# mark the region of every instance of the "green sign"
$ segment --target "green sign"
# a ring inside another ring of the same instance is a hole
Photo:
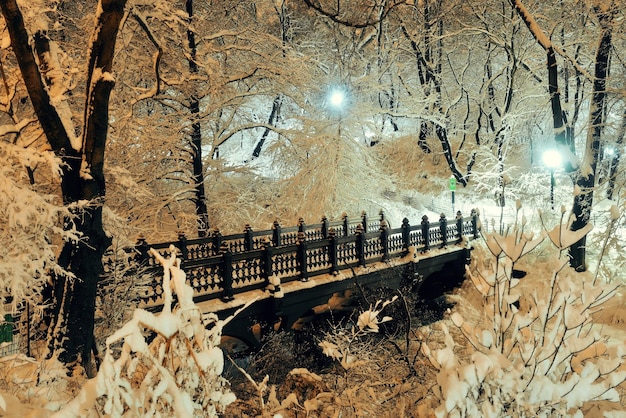
[[[456,178],[452,177],[450,177],[449,180],[449,190],[454,191],[456,190]]]
[[[0,343],[7,342],[12,342],[13,338],[13,326],[14,324],[12,316],[9,314],[4,315],[4,321],[0,325]]]

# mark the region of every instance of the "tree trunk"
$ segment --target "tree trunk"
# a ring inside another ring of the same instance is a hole
[[[536,40],[543,47],[547,54],[548,84],[553,120],[553,127],[556,144],[561,145],[561,152],[569,151],[573,156],[574,150],[574,145],[573,140],[567,133],[567,129],[564,123],[564,112],[561,105],[561,99],[558,84],[558,68],[555,51],[551,41],[543,32],[533,17],[520,0],[509,0],[511,4]],[[567,172],[572,172],[575,168],[570,158],[563,158],[564,167]]]
[[[616,177],[618,172],[617,170],[619,166],[621,158],[621,151],[624,140],[626,136],[626,110],[625,108],[622,118],[622,122],[617,136],[615,149],[610,163],[609,177],[607,191],[607,199],[613,199],[613,194],[615,189]]]
[[[88,201],[86,207],[74,210],[77,216],[65,221],[65,228],[74,229],[81,237],[78,242],[66,242],[59,257],[59,264],[75,277],[57,276],[52,277],[52,302],[48,341],[50,355],[57,354],[59,359],[70,368],[80,362],[87,372],[91,372],[91,352],[94,345],[93,332],[97,283],[103,270],[102,256],[110,244],[110,239],[104,231],[102,223],[102,206],[105,189],[103,165],[108,123],[108,111],[110,94],[114,84],[111,74],[116,38],[120,23],[123,17],[126,0],[100,0],[88,62],[82,142],[73,141],[73,127],[65,125],[57,108],[53,103],[32,50],[22,16],[15,0],[0,1],[0,7],[6,22],[14,52],[36,115],[52,149],[64,162],[61,183],[63,199],[66,204]],[[45,50],[49,43],[43,34],[38,34],[37,47]],[[51,64],[41,59],[46,51],[39,51],[41,67]]]
[[[275,126],[275,122],[280,111],[282,100],[280,94],[274,99],[272,107],[268,121],[268,125]],[[263,132],[261,137],[257,143],[253,151],[253,158],[259,157],[263,146],[269,134],[270,130],[267,126]]]
[[[195,195],[194,200],[197,219],[197,232],[199,237],[206,237],[209,226],[208,211],[206,203],[206,196],[204,182],[204,170],[202,148],[202,135],[200,123],[196,120],[199,115],[199,100],[195,95],[191,98],[190,105],[190,111],[192,120],[191,145],[193,178]],[[196,59],[197,50],[194,32],[189,28],[187,32],[188,46],[190,51],[189,64],[190,73],[197,73],[198,69],[195,61]],[[186,9],[188,16],[190,22],[193,18],[193,0],[186,0]]]
[[[606,92],[606,81],[610,54],[612,47],[612,23],[617,7],[613,6],[609,10],[605,11],[598,8],[596,12],[602,29],[602,35],[596,52],[594,80],[590,116],[590,129],[588,135],[584,161],[577,173],[576,184],[581,191],[574,196],[573,207],[572,211],[574,219],[570,229],[574,231],[582,229],[589,223],[593,199],[593,191],[595,184],[597,164],[599,157],[600,144],[605,120]],[[570,265],[578,271],[586,271],[586,236],[570,247],[569,252],[571,260]]]
[[[444,116],[441,104],[441,94],[442,92],[440,76],[441,70],[441,57],[443,46],[442,42],[438,41],[436,45],[437,49],[438,62],[433,66],[433,45],[432,32],[433,28],[432,5],[428,0],[422,3],[423,8],[424,28],[423,34],[424,48],[424,55],[420,50],[419,46],[412,38],[405,26],[402,23],[402,30],[405,36],[409,41],[416,57],[419,78],[426,97],[430,96],[433,89],[436,97],[432,106],[431,110],[435,109],[443,116]],[[452,173],[458,182],[466,187],[468,177],[464,176],[458,169],[454,157],[447,134],[447,129],[443,122],[439,123],[434,123],[434,131],[441,145],[444,156]],[[432,152],[426,141],[428,132],[430,131],[432,122],[422,121],[420,125],[420,130],[418,140],[418,145],[426,153]],[[439,40],[442,40],[443,27],[443,23],[439,17],[436,28]]]
[[[286,59],[287,51],[287,44],[292,40],[288,33],[289,33],[290,20],[287,11],[287,5],[285,0],[284,0],[279,3],[277,1],[274,6],[278,16],[280,24],[280,28],[282,48],[282,57]],[[276,122],[280,113],[283,98],[279,93],[273,101],[272,107],[268,121],[268,125],[272,126],[276,126]],[[265,142],[270,132],[270,128],[266,127],[263,132],[261,137],[255,146],[252,155],[252,159],[259,157]]]

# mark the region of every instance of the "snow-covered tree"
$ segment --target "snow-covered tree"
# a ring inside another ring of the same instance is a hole
[[[90,202],[77,210],[73,218],[67,218],[65,228],[74,229],[80,236],[80,240],[64,242],[58,264],[74,276],[53,275],[51,285],[52,305],[50,310],[49,347],[63,362],[70,364],[81,361],[86,367],[90,362],[93,339],[93,322],[96,288],[102,269],[102,256],[111,241],[104,231],[102,223],[102,200],[105,193],[104,158],[108,127],[109,98],[114,84],[113,61],[118,29],[124,15],[125,0],[102,0],[94,12],[93,33],[83,47],[89,52],[85,59],[85,98],[82,121],[71,112],[67,98],[70,91],[65,74],[73,70],[62,65],[63,56],[58,44],[48,37],[48,30],[55,22],[45,18],[41,9],[28,7],[26,18],[15,0],[8,0],[0,4],[11,45],[34,113],[49,147],[61,160],[61,189],[65,205],[86,201]]]

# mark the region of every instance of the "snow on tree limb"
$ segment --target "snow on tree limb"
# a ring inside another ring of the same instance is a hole
[[[537,41],[546,51],[553,47],[552,43],[548,36],[542,30],[532,15],[520,0],[509,0],[520,16],[530,31],[533,36]]]
[[[40,123],[52,148],[57,152],[63,150],[67,153],[79,151],[73,147],[72,142],[60,116],[52,101],[48,91],[44,84],[43,78],[30,45],[29,36],[25,27],[22,14],[15,0],[0,1],[0,7],[5,18],[13,49],[34,109]]]

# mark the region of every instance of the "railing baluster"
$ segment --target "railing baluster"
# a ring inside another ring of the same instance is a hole
[[[383,218],[381,218],[380,225],[380,240],[382,251],[382,261],[387,261],[389,258],[389,244],[388,240],[389,234],[387,221]]]
[[[222,283],[222,301],[229,301],[234,299],[233,286],[232,288],[233,283],[232,272],[233,272],[232,263],[232,253],[229,244],[225,242],[223,242],[220,248],[220,253],[222,257],[221,263]]]
[[[365,211],[363,211],[361,215],[361,224],[364,232],[367,233],[368,231],[368,222],[367,215]]]
[[[219,229],[215,229],[212,234],[213,244],[213,251],[214,255],[218,255],[220,252],[222,246],[223,238],[221,233]]]
[[[177,246],[181,254],[180,258],[181,258],[182,263],[183,262],[188,259],[187,239],[185,235],[184,231],[179,231],[178,234],[178,239]]]
[[[366,265],[365,260],[365,250],[364,246],[365,240],[365,230],[362,224],[358,224],[356,230],[356,249],[358,261],[358,265],[363,267]]]
[[[401,229],[402,238],[403,244],[403,250],[407,251],[410,246],[410,226],[408,218],[405,217],[402,222]]]
[[[270,279],[273,274],[272,257],[273,259],[273,248],[270,241],[266,238],[263,242],[263,253],[262,260],[263,276],[266,282],[266,286],[270,284]]]
[[[463,240],[463,218],[462,213],[459,209],[456,214],[456,218],[457,236],[457,244],[460,244]]]
[[[472,219],[473,238],[477,240],[479,236],[478,219],[478,212],[476,209],[472,209],[471,213]]]
[[[246,251],[250,251],[254,248],[253,237],[253,232],[252,227],[248,224],[246,224],[244,230],[244,250]]]
[[[282,245],[282,241],[281,234],[282,229],[278,221],[279,220],[275,220],[273,224],[272,236],[273,238],[273,246],[278,247]]]
[[[441,242],[440,248],[445,248],[447,245],[447,221],[445,213],[441,213],[439,222],[440,226]]]
[[[301,281],[308,281],[308,276],[307,253],[307,246],[306,237],[304,231],[299,231],[298,234],[297,261],[299,272],[300,270],[300,277]]]
[[[331,274],[335,275],[339,272],[338,265],[338,249],[336,231],[334,228],[331,228],[329,232],[329,238],[328,236],[329,244],[328,250],[329,264],[331,265],[330,272]]]
[[[422,223],[421,221],[422,229],[422,236],[424,243],[424,247],[422,251],[422,252],[426,252],[430,250],[430,240],[429,231],[430,225],[427,214],[422,217]]]
[[[325,216],[323,216],[321,222],[322,222],[321,226],[321,230],[323,239],[327,239],[329,231],[328,230],[328,218]]]

